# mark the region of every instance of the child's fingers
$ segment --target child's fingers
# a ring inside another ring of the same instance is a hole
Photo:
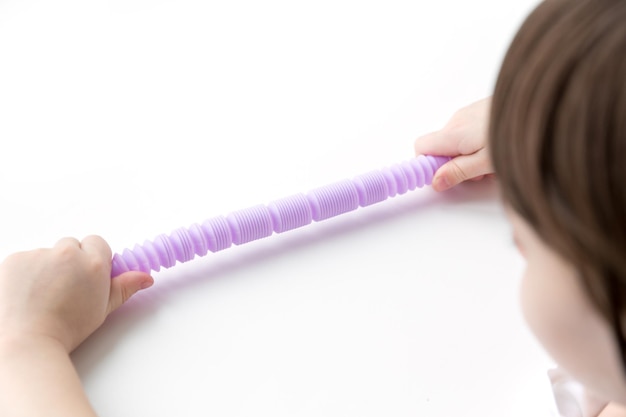
[[[91,235],[86,237],[80,242],[80,246],[83,250],[85,252],[100,259],[104,259],[109,260],[112,258],[112,251],[109,245],[104,239],[99,236]]]
[[[139,271],[129,271],[111,279],[111,283],[108,308],[108,313],[114,311],[127,301],[130,297],[140,290],[150,287],[154,282],[153,278],[147,273]]]
[[[419,155],[455,156],[459,154],[459,149],[458,151],[460,137],[457,135],[451,135],[445,129],[439,131],[433,132],[420,137],[415,140],[414,145],[415,154]]]
[[[76,238],[70,237],[65,237],[60,239],[56,242],[54,246],[55,248],[76,247],[80,248],[81,246],[80,242]]]

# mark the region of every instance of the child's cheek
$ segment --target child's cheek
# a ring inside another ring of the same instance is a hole
[[[536,337],[539,337],[541,328],[540,312],[538,310],[539,307],[537,297],[538,288],[531,275],[530,265],[527,264],[521,280],[520,291],[520,302],[522,313],[527,324]]]
[[[542,345],[551,353],[555,350],[559,351],[562,340],[560,334],[559,313],[558,309],[559,299],[558,288],[555,287],[554,283],[539,264],[531,257],[526,257],[527,263],[522,279],[520,289],[520,302],[523,315],[530,329]]]
[[[521,244],[519,239],[514,236],[513,239],[513,241],[517,250],[522,257],[526,259],[527,258],[526,255],[523,245]]]

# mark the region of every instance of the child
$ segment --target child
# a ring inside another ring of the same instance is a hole
[[[416,153],[451,155],[456,157],[438,172],[434,182],[436,189],[443,190],[465,179],[478,178],[495,171],[518,246],[528,262],[521,286],[522,309],[530,328],[554,359],[570,375],[584,385],[587,391],[605,404],[610,401],[626,405],[626,347],[623,318],[626,311],[626,92],[626,0],[546,0],[531,14],[514,39],[503,62],[492,99],[479,102],[459,112],[444,130],[416,140]],[[615,404],[605,407],[600,416],[626,415],[626,411]],[[490,107],[490,119],[486,142],[480,116]]]
[[[626,404],[624,337],[621,322],[626,291],[626,193],[623,186],[626,171],[620,157],[626,156],[626,0],[546,0],[530,15],[513,42],[503,64],[492,100],[482,101],[458,113],[445,130],[416,141],[416,152],[449,155],[455,158],[438,172],[434,187],[441,191],[463,180],[496,173],[501,183],[503,197],[514,229],[515,238],[528,263],[522,286],[522,303],[527,322],[555,360],[604,403],[601,417],[626,415],[617,403]],[[111,251],[101,238],[89,237],[80,242],[65,238],[53,248],[13,255],[0,266],[0,411],[19,410],[20,415],[94,416],[67,355],[99,326],[110,311],[122,304],[131,294],[153,283],[147,274],[130,272],[109,280]],[[491,112],[487,131],[486,115],[489,108]]]

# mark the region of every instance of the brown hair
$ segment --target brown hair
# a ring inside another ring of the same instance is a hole
[[[489,137],[493,166],[501,184],[504,201],[526,220],[549,246],[576,267],[591,302],[613,327],[626,365],[626,346],[621,325],[621,315],[626,313],[626,0],[546,0],[533,11],[519,30],[504,59],[493,96],[490,119]]]

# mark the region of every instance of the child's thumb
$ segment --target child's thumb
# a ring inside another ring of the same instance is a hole
[[[132,295],[141,290],[150,287],[154,282],[153,278],[147,273],[139,271],[129,271],[111,279],[111,283],[109,299],[109,313],[117,309],[129,299]]]
[[[442,166],[436,173],[432,183],[434,191],[443,191],[453,187],[462,182],[470,179],[493,173],[489,157],[484,149],[476,153],[469,155],[462,155],[454,158]]]

